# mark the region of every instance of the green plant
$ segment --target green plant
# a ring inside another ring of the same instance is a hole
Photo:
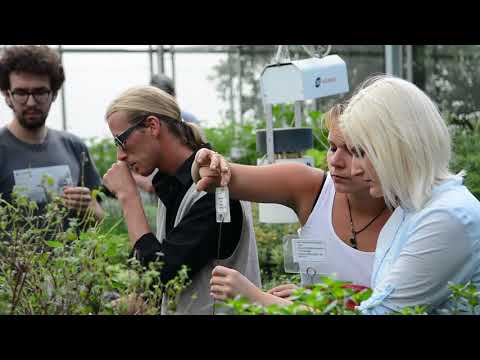
[[[119,225],[120,221],[108,230],[98,225],[83,228],[80,219],[70,219],[70,227],[64,230],[62,226],[68,214],[60,197],[54,196],[43,212],[39,212],[36,204],[21,196],[14,196],[12,203],[2,202],[0,209],[0,230],[1,234],[0,251],[0,314],[158,314],[161,297],[166,290],[175,299],[174,295],[188,285],[185,279],[186,269],[182,269],[178,277],[163,286],[160,281],[161,263],[152,263],[144,269],[135,258],[130,258],[130,248],[127,234],[115,234],[115,227]],[[119,302],[112,302],[118,298]]]
[[[304,288],[300,288],[294,291],[292,298],[292,304],[286,306],[272,305],[266,307],[251,303],[245,298],[239,296],[225,302],[224,306],[237,315],[361,315],[355,307],[370,297],[372,293],[371,289],[356,286],[349,283],[335,280],[324,276],[318,284]],[[428,304],[402,308],[399,312],[392,312],[392,315],[426,315],[433,313],[446,315],[469,314],[480,314],[480,291],[471,283],[465,284],[449,284],[450,294],[448,308],[440,309],[433,309]]]
[[[245,121],[243,125],[233,122],[224,122],[214,128],[208,128],[204,129],[206,137],[216,151],[222,154],[228,159],[238,163],[256,165],[257,160],[260,156],[256,150],[256,129],[266,129],[266,123],[265,118],[253,121]],[[326,168],[326,164],[325,160],[328,141],[327,140],[327,132],[322,125],[323,113],[316,111],[305,111],[303,115],[302,126],[311,127],[314,135],[313,148],[306,153],[315,158],[315,167]],[[272,113],[274,117],[273,128],[290,127],[294,126],[294,110],[293,105],[277,105],[273,106]]]
[[[311,149],[306,152],[306,156],[311,156],[314,160],[314,167],[317,168],[324,170],[324,171],[328,171],[328,167],[326,159],[327,155],[327,151],[322,151],[315,149]]]
[[[469,132],[465,131],[455,131],[453,137],[452,136],[453,152],[452,160],[450,166],[453,172],[458,172],[461,170],[466,170],[465,184],[477,199],[480,199],[480,131]]]
[[[299,224],[267,224],[259,222],[258,213],[258,204],[252,204],[252,213],[254,221],[254,230],[256,238],[259,264],[261,271],[263,288],[267,290],[282,283],[289,282],[297,282],[298,275],[291,275],[285,274],[284,269],[283,244],[283,235],[296,233]]]
[[[466,284],[457,284],[449,283],[449,288],[451,292],[450,299],[449,297],[452,310],[444,309],[440,310],[439,313],[454,314],[480,314],[480,291],[470,281]]]
[[[235,123],[228,123],[224,122],[220,126],[213,128],[206,128],[204,129],[206,137],[209,142],[216,151],[224,155],[227,159],[244,164],[256,164],[257,155],[256,150],[256,141],[255,128],[253,124],[247,123],[242,126]]]
[[[295,290],[292,296],[292,304],[285,306],[273,305],[265,307],[250,303],[244,298],[238,297],[225,303],[225,306],[238,315],[354,315],[359,313],[354,307],[370,297],[372,292],[371,289],[356,288],[348,283],[339,281],[324,276],[319,283],[307,288],[299,288]]]
[[[101,139],[93,138],[86,141],[88,145],[90,154],[99,172],[102,177],[108,170],[117,160],[117,151],[113,142],[111,139]]]

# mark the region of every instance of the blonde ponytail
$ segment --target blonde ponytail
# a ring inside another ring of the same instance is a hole
[[[181,113],[179,107],[175,98],[162,90],[152,86],[142,86],[138,87],[133,87],[125,91],[108,106],[106,113],[106,118],[110,117],[114,112],[122,111],[126,113],[131,123],[140,116],[149,114],[156,115],[162,121],[167,124],[169,131],[183,142],[187,146],[193,150],[197,150],[205,145],[207,141],[200,127],[194,124],[184,122],[181,117]]]

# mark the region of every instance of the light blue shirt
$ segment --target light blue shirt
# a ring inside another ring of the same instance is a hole
[[[405,307],[411,307],[419,305],[429,305],[428,311],[433,314],[439,309],[450,309],[452,305],[449,300],[450,291],[448,287],[449,282],[456,284],[465,284],[470,281],[480,290],[480,203],[462,184],[463,178],[455,177],[433,188],[431,200],[420,211],[406,211],[400,207],[396,209],[380,233],[378,239],[372,276],[373,295],[357,308],[364,314],[386,314],[398,311]]]

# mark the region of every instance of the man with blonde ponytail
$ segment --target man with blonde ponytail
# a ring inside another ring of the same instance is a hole
[[[176,92],[174,84],[171,78],[168,77],[164,74],[159,74],[151,77],[150,85],[164,91],[170,95],[176,98]],[[140,189],[148,193],[154,193],[155,191],[153,186],[152,181],[154,174],[150,175],[149,177],[145,177],[138,174],[133,174],[136,182]],[[199,120],[191,113],[181,109],[181,117],[183,121],[194,124],[199,125]]]
[[[199,127],[194,124],[182,121],[179,108],[174,97],[161,90],[151,86],[143,86],[129,89],[119,96],[107,109],[106,118],[117,145],[117,161],[104,176],[104,182],[108,189],[115,194],[121,205],[126,220],[131,241],[138,259],[144,265],[157,260],[162,261],[161,281],[163,285],[174,278],[183,265],[188,267],[191,284],[180,294],[176,310],[178,314],[212,314],[214,301],[210,294],[209,282],[213,268],[218,264],[236,269],[259,287],[260,283],[258,259],[250,207],[248,203],[230,199],[231,222],[221,225],[216,223],[215,195],[197,191],[189,172],[198,149],[209,147]],[[150,176],[158,168],[157,173],[152,181],[155,192],[161,201],[157,216],[157,238],[150,231],[133,175]],[[166,314],[165,301],[165,296],[161,312]]]

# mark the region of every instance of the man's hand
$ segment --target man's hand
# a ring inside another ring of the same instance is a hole
[[[151,232],[145,214],[141,198],[137,189],[136,183],[126,162],[118,161],[114,163],[104,176],[103,179],[104,185],[115,195],[121,206],[125,220],[127,224],[130,241],[134,245],[142,236]]]
[[[70,209],[78,211],[80,213],[84,213],[89,207],[92,200],[90,189],[83,187],[65,187],[64,192],[62,197],[64,198],[66,207]]]
[[[113,164],[104,176],[103,179],[104,185],[114,194],[119,198],[123,195],[137,192],[136,183],[132,175],[131,171],[128,167],[126,163],[122,161],[117,161],[117,163]]]

